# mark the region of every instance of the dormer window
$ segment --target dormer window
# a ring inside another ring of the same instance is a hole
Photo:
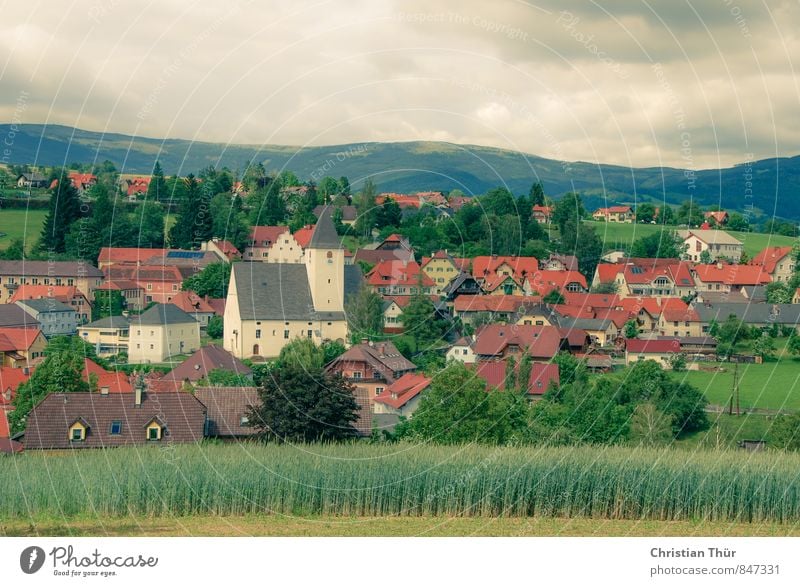
[[[164,428],[157,417],[149,422],[145,427],[147,441],[159,441],[162,439]]]
[[[87,432],[89,425],[81,417],[70,426],[69,431],[69,438],[71,442],[80,442],[85,441]]]

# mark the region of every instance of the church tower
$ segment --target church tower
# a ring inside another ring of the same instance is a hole
[[[306,249],[304,260],[308,277],[308,281],[315,311],[322,312],[344,312],[344,251],[332,220],[332,207],[326,205],[318,219],[312,237]]]

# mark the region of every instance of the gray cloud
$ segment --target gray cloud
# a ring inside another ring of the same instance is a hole
[[[800,53],[800,5],[792,1],[763,3],[753,0],[655,1],[605,0],[568,6],[561,2],[407,0],[402,2],[290,1],[222,3],[165,1],[145,5],[117,0],[89,0],[61,6],[15,4],[6,6],[0,28],[0,79],[6,99],[0,106],[0,118],[10,120],[20,91],[29,95],[23,121],[69,124],[88,129],[226,142],[304,144],[431,139],[512,148],[548,157],[624,164],[712,167],[741,161],[748,152],[758,157],[797,155],[800,124],[796,116],[800,92],[794,60]]]

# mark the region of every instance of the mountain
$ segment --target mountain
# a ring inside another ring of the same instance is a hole
[[[241,171],[252,161],[261,161],[268,170],[291,169],[302,179],[347,176],[356,187],[362,179],[371,175],[381,191],[404,192],[459,189],[468,194],[480,193],[503,184],[516,193],[527,192],[533,180],[542,180],[546,194],[556,197],[568,191],[583,193],[588,209],[613,203],[630,203],[645,201],[677,203],[692,197],[702,205],[718,204],[727,209],[800,220],[800,156],[759,160],[729,168],[695,171],[665,167],[635,168],[613,165],[560,161],[504,149],[437,142],[363,143],[316,147],[229,144],[135,137],[121,134],[105,134],[55,125],[7,125],[0,125],[0,135],[10,137],[13,144],[4,158],[5,162],[36,164],[47,166],[110,160],[124,173],[149,173],[157,157],[167,174],[189,174],[209,165],[224,166]]]

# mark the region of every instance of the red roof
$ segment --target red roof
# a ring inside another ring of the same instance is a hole
[[[661,312],[661,306],[659,303],[658,298],[652,297],[627,297],[619,301],[619,306],[626,310],[631,314],[637,315],[643,309],[652,316],[658,316]],[[664,301],[668,301],[668,299],[664,299]]]
[[[556,364],[532,363],[527,392],[531,395],[543,395],[553,382],[560,384],[559,370]],[[493,361],[489,362],[480,362],[475,364],[476,375],[486,381],[487,386],[499,389],[505,389],[506,369],[506,361]],[[514,371],[518,373],[520,364],[517,363]]]
[[[226,300],[225,298],[217,299],[209,298],[207,301],[214,311],[217,316],[223,317],[224,315]]]
[[[533,301],[530,297],[525,297],[517,295],[458,295],[454,301],[454,310],[458,312],[497,312],[508,313],[516,311],[522,304]]]
[[[77,296],[86,298],[75,286],[36,285],[21,285],[16,290],[8,303],[14,303],[20,300],[26,300],[50,298],[69,304],[70,301]]]
[[[84,358],[84,364],[83,377],[86,382],[90,382],[90,375],[95,375],[97,378],[97,387],[99,391],[103,391],[107,389],[109,393],[131,393],[133,389],[128,377],[124,372],[118,371],[108,371],[90,359]]]
[[[120,291],[142,289],[140,285],[134,281],[128,280],[105,280],[100,286],[96,287],[96,290],[116,290]]]
[[[626,340],[626,350],[631,353],[638,354],[664,354],[680,352],[681,348],[679,340],[643,340],[634,338]]]
[[[296,231],[293,236],[301,248],[305,249],[309,244],[314,231],[314,225],[306,225]]]
[[[501,256],[494,255],[490,256],[478,256],[473,258],[472,263],[472,268],[473,276],[478,279],[482,279],[494,273],[504,265],[508,265],[511,275],[520,280],[525,277],[538,271],[538,260],[534,257]]]
[[[262,246],[265,241],[270,245],[275,242],[280,235],[289,231],[288,226],[252,226],[250,234],[250,242],[255,244],[253,246]]]
[[[220,251],[228,258],[232,258],[237,257],[241,254],[237,247],[230,242],[226,240],[218,240],[214,243]]]
[[[398,285],[416,286],[419,282],[419,275],[422,274],[422,283],[423,287],[430,287],[435,285],[432,279],[422,272],[419,265],[414,261],[409,262],[398,260],[385,260],[378,263],[366,276],[367,282],[371,286],[376,287]]]
[[[390,193],[384,193],[376,196],[376,204],[381,205],[388,199],[394,200],[400,208],[406,208],[411,207],[418,208],[421,206],[422,200],[418,194],[412,195],[408,194]]]
[[[576,271],[538,271],[527,277],[530,288],[541,296],[545,296],[550,292],[554,290],[564,291],[566,287],[572,284],[576,284],[584,289],[588,288],[585,277],[580,273]]]
[[[384,404],[396,409],[400,409],[412,399],[427,388],[431,383],[431,379],[422,374],[412,373],[406,373],[382,391],[373,401]]]
[[[661,277],[666,277],[678,287],[693,287],[695,284],[691,272],[691,264],[684,261],[678,261],[674,259],[649,259],[650,262],[629,262],[625,266],[623,273],[625,281],[630,284],[650,284],[655,280]]]
[[[80,188],[84,188],[93,184],[97,181],[97,177],[93,174],[89,173],[82,173],[73,171],[68,173],[69,178],[75,187]]]
[[[214,308],[209,304],[207,300],[201,297],[192,291],[178,291],[171,299],[169,303],[178,307],[183,311],[189,314],[198,313],[215,313]]]
[[[758,253],[752,260],[750,264],[763,266],[764,270],[771,275],[773,274],[778,263],[793,250],[791,246],[784,247],[768,247]]]
[[[694,270],[698,279],[705,283],[719,283],[737,286],[759,285],[766,284],[772,281],[766,267],[757,265],[736,265],[721,263],[705,264],[695,265]]]
[[[600,213],[606,216],[613,213],[629,213],[632,211],[630,206],[613,206],[605,208],[600,208],[595,211],[594,214]]]
[[[624,270],[624,265],[618,264],[601,263],[597,265],[597,274],[598,278],[601,283],[607,283],[615,281],[617,275]]]
[[[553,206],[547,206],[533,205],[532,208],[532,212],[535,216],[537,213],[548,217],[552,214],[553,210]]]
[[[154,257],[159,256],[163,256],[167,253],[167,249],[159,248],[107,247],[103,247],[100,251],[98,258],[98,264],[110,264],[127,263],[142,264]]]
[[[535,358],[551,358],[559,351],[561,342],[561,335],[556,327],[548,326],[520,325],[488,324],[478,329],[475,335],[476,337],[474,348],[476,354],[483,356],[500,356],[509,345],[517,345],[521,351],[525,350]]]
[[[718,224],[722,224],[728,221],[728,213],[725,211],[708,211],[704,213],[704,218],[713,218]]]
[[[27,369],[22,368],[0,367],[0,411],[10,406],[20,385],[28,380],[30,377],[31,370]],[[24,372],[28,370],[28,375]]]
[[[7,419],[5,410],[0,410],[0,438],[9,438],[10,434],[10,428]]]
[[[113,265],[104,269],[106,277],[116,281],[134,281],[138,284],[151,282],[172,283],[182,283],[183,277],[178,267],[170,265],[135,266],[117,265]]]
[[[593,308],[586,306],[576,306],[560,304],[555,304],[550,307],[561,316],[579,318],[593,318],[595,314],[595,310]]]
[[[37,338],[41,335],[41,331],[37,328],[8,328],[4,327],[0,329],[0,351],[7,352],[11,352],[19,350],[28,350]]]

